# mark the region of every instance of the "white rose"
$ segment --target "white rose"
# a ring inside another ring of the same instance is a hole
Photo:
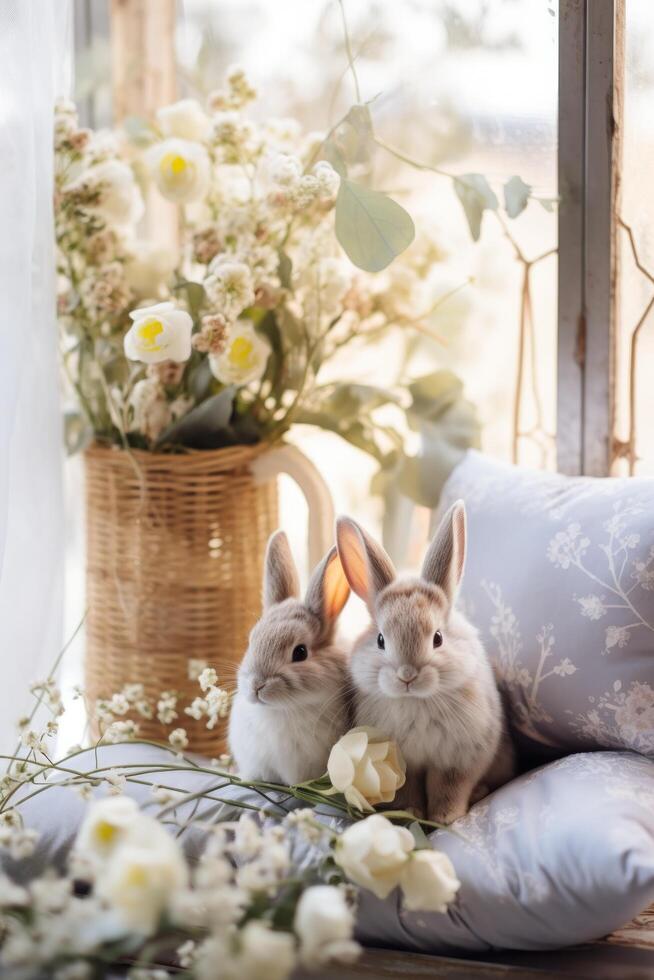
[[[295,941],[291,934],[272,930],[260,921],[252,920],[238,933],[240,952],[237,960],[233,965],[234,969],[233,976],[239,980],[260,980],[264,977],[268,980],[286,980],[295,965]]]
[[[95,892],[111,906],[130,929],[148,935],[155,931],[173,895],[188,884],[188,869],[181,850],[173,838],[152,819],[151,823],[165,836],[153,832],[147,843],[140,846],[125,845],[118,848],[95,882]]]
[[[132,170],[126,163],[115,159],[109,159],[94,165],[82,173],[68,190],[74,188],[75,184],[84,183],[98,189],[98,202],[91,208],[109,223],[121,226],[135,224],[142,218],[144,211],[143,199]]]
[[[209,119],[196,100],[188,98],[180,100],[157,111],[157,119],[162,133],[166,138],[175,137],[185,140],[201,141],[207,137],[209,132]]]
[[[90,805],[76,838],[75,851],[79,854],[103,861],[111,857],[117,848],[129,841],[139,840],[142,829],[140,819],[143,815],[135,801],[128,797],[121,796],[102,799]]]
[[[409,830],[394,825],[379,813],[351,825],[340,837],[335,846],[334,859],[351,881],[370,890],[380,899],[386,898],[394,888],[400,884],[401,877],[414,845],[414,839]]]
[[[342,891],[336,887],[324,885],[308,888],[302,895],[296,908],[294,923],[294,929],[300,941],[301,946],[300,953],[302,961],[308,967],[320,966],[330,961],[353,962],[359,954],[361,948],[352,938],[354,926],[354,913],[348,906]]]
[[[145,298],[155,298],[159,296],[163,285],[171,277],[177,263],[177,257],[174,251],[166,246],[148,242],[136,242],[132,247],[132,252],[125,266],[125,273],[128,284],[137,296]]]
[[[270,351],[269,343],[258,335],[249,321],[240,320],[231,328],[227,345],[222,353],[209,356],[210,369],[220,383],[242,385],[261,378],[265,370]]]
[[[129,315],[134,322],[124,338],[124,350],[127,358],[149,364],[157,363],[169,360],[180,362],[187,361],[191,354],[191,346],[192,318],[187,312],[177,309],[171,301],[132,311]]]
[[[395,742],[385,737],[381,732],[369,727],[358,727],[343,735],[331,750],[327,767],[329,776],[334,788],[343,794],[349,804],[363,811],[372,811],[374,806],[383,802],[391,802],[406,779],[406,768],[405,763]]]
[[[401,880],[401,885],[404,896],[404,904],[407,909],[446,913],[448,904],[453,900],[460,885],[453,866],[448,856],[440,851],[421,849],[412,853],[404,869]]]
[[[184,204],[199,200],[203,197],[209,187],[210,167],[208,154],[202,144],[171,137],[148,150],[147,159],[150,166],[152,176],[161,194],[167,199],[176,203]]]

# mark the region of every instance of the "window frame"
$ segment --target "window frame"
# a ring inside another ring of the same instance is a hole
[[[609,475],[614,459],[616,333],[619,283],[617,230],[621,162],[625,0],[559,0],[559,132],[558,147],[559,219],[557,399],[557,469],[564,473],[597,476]]]

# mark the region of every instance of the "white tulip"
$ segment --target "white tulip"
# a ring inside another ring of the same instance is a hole
[[[307,889],[302,895],[296,908],[294,923],[294,929],[300,941],[301,946],[300,953],[302,961],[308,967],[320,966],[330,961],[353,962],[360,953],[360,947],[352,938],[354,926],[354,913],[348,906],[342,891],[336,887],[325,885],[319,885]]]
[[[401,880],[405,908],[412,910],[432,911],[445,913],[448,905],[454,898],[461,884],[457,877],[452,863],[446,854],[433,850],[421,849],[412,854],[404,869]]]
[[[230,330],[228,342],[224,351],[216,355],[209,355],[210,368],[217,380],[226,385],[232,384],[243,385],[259,379],[263,376],[270,353],[270,347],[267,341],[260,337],[249,320],[238,320]]]
[[[166,138],[174,137],[191,141],[201,141],[208,136],[210,123],[208,118],[196,100],[190,98],[180,100],[157,111],[157,119],[162,133]]]
[[[343,735],[331,750],[327,766],[330,779],[334,788],[343,794],[349,804],[363,811],[372,812],[374,806],[383,802],[391,802],[395,797],[397,790],[405,784],[407,767],[395,742],[385,737],[381,732],[369,727],[358,727]]]
[[[171,137],[148,150],[147,159],[150,166],[152,176],[161,194],[167,199],[176,203],[185,204],[201,199],[205,194],[209,186],[210,168],[209,158],[205,148],[199,143]]]
[[[351,881],[370,890],[379,898],[386,898],[394,888],[400,884],[401,877],[414,845],[414,839],[409,830],[394,825],[379,813],[355,823],[343,832],[335,845],[334,859]]]
[[[127,358],[149,364],[157,363],[169,360],[180,362],[187,361],[191,354],[191,335],[193,323],[191,317],[187,312],[177,309],[171,301],[132,311],[129,315],[134,322],[124,338],[124,350]]]
[[[126,279],[130,287],[137,296],[144,298],[155,298],[159,296],[164,285],[171,277],[177,263],[177,257],[174,251],[166,246],[148,242],[135,242],[132,247],[131,254],[125,266]]]
[[[188,882],[188,869],[182,853],[175,840],[152,819],[152,824],[163,831],[163,838],[155,832],[147,843],[140,846],[125,845],[118,848],[95,882],[95,893],[106,901],[130,929],[147,935],[155,931],[175,892],[185,887]]]

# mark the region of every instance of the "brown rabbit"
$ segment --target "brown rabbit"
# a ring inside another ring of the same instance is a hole
[[[238,674],[238,685],[230,716],[229,745],[240,775],[245,778],[293,784],[320,777],[325,772],[331,747],[349,727],[348,704],[349,679],[346,653],[333,642],[336,620],[351,593],[334,546],[312,573],[305,599],[299,599],[299,580],[286,535],[278,530],[269,540],[265,562],[263,615],[250,634],[249,645]]]
[[[338,553],[351,588],[367,603],[373,622],[353,648],[350,669],[356,693],[356,724],[377,727],[396,740],[407,763],[407,782],[401,799],[397,802],[434,821],[447,824],[466,814],[473,799],[508,780],[513,772],[513,750],[507,735],[502,705],[493,672],[475,628],[454,605],[463,572],[466,544],[465,507],[459,500],[444,517],[426,555],[420,577],[398,579],[390,559],[382,547],[352,520],[344,516],[337,521]]]

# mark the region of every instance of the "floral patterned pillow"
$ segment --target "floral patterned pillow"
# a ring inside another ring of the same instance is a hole
[[[460,600],[466,612],[479,628],[507,698],[514,731],[551,754],[597,748],[628,748],[654,758],[654,480],[645,478],[575,478],[506,465],[469,450],[444,487],[442,508],[459,498],[465,499],[468,518],[468,552]]]

